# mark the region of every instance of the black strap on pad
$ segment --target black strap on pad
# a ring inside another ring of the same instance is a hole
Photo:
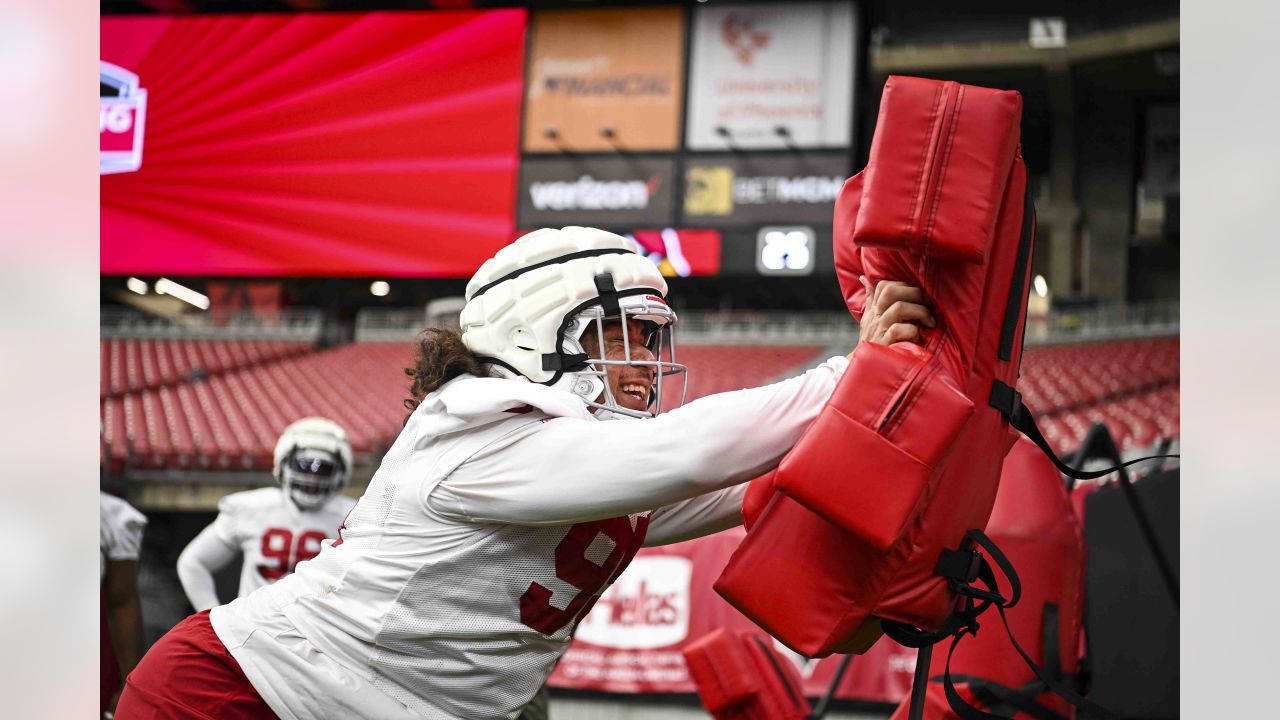
[[[1039,430],[1032,412],[1022,401],[1021,392],[997,379],[993,385],[989,399],[989,404],[1006,418],[1010,425],[1021,432],[1036,444],[1064,475],[1081,480],[1100,478],[1132,465],[1154,459],[1181,457],[1178,455],[1156,455],[1139,458],[1097,471],[1083,471],[1065,464],[1056,454]]]
[[[973,706],[959,694],[950,671],[950,663],[959,640],[968,634],[977,635],[979,627],[977,619],[988,607],[994,606],[999,613],[1012,645],[1046,690],[1053,692],[1081,711],[1081,717],[1099,720],[1118,720],[1114,714],[1080,695],[1037,665],[1016,640],[1007,622],[1006,610],[1016,605],[1021,595],[1021,583],[1011,563],[995,543],[980,530],[972,529],[967,532],[960,549],[944,551],[937,566],[940,575],[947,578],[949,586],[963,599],[964,606],[949,617],[939,632],[929,633],[900,622],[882,619],[881,623],[886,635],[907,647],[922,647],[952,636],[943,678],[944,692],[951,710],[963,720],[1009,720],[1008,716],[996,715]],[[991,563],[1001,569],[1009,588],[1008,599],[1001,593]],[[971,575],[970,563],[961,561],[961,554],[977,555],[978,570]],[[969,579],[972,575],[986,587],[975,587]]]

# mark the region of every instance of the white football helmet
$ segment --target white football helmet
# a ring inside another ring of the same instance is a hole
[[[671,387],[671,376],[686,373],[686,367],[675,360],[674,327],[679,319],[666,302],[667,283],[655,265],[635,251],[635,246],[625,238],[599,229],[572,226],[559,229],[542,229],[526,234],[502,249],[482,265],[467,285],[460,323],[464,345],[503,376],[518,377],[573,393],[598,410],[636,417],[649,417],[683,402],[683,382],[678,402],[664,407],[663,386]],[[647,395],[647,408],[642,411],[620,406],[605,375],[608,365],[627,365],[645,368],[653,379]],[[629,333],[623,333],[624,359],[609,360],[605,357],[604,320],[640,320],[645,329],[645,344],[654,360],[634,360]],[[597,334],[599,357],[588,357],[580,340],[589,329]]]
[[[296,505],[302,510],[313,510],[322,506],[345,485],[352,462],[351,445],[346,431],[334,421],[319,417],[308,417],[292,423],[284,430],[275,447],[273,475]]]

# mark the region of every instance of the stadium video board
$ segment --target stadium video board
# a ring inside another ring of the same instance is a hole
[[[684,86],[685,9],[678,7],[580,9],[576,10],[541,10],[532,15],[524,129],[525,152],[652,151],[673,151],[678,144]]]
[[[847,2],[777,2],[744,4],[699,4],[694,15],[690,55],[689,102],[686,132],[689,150],[718,150],[844,147],[851,145],[854,110],[855,45],[857,17],[855,5]]]
[[[106,275],[349,276],[419,277],[467,275],[512,238],[526,19],[524,9],[482,11],[204,15],[184,17],[113,16],[101,19],[101,272]]]

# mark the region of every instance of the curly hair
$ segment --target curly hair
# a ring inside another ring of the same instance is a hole
[[[478,357],[467,348],[463,342],[460,333],[451,328],[426,328],[416,339],[416,346],[414,367],[404,369],[405,374],[412,379],[409,391],[411,397],[404,400],[404,406],[410,411],[405,422],[426,396],[460,375],[467,374],[483,377],[490,374]]]

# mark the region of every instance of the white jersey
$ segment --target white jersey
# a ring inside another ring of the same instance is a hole
[[[576,396],[520,380],[461,376],[427,397],[412,414],[338,538],[289,578],[211,612],[212,626],[264,700],[282,718],[513,718],[538,690],[569,643],[576,624],[644,543],[659,546],[740,524],[743,482],[774,466],[819,413],[848,361],[835,358],[802,376],[770,386],[710,396],[653,419],[600,422]]]
[[[146,517],[124,500],[100,491],[100,581],[105,575],[107,561],[135,561],[139,559],[144,529],[148,521]]]
[[[184,550],[178,561],[179,577],[193,606],[199,611],[219,604],[213,584],[212,573],[225,566],[237,555],[244,557],[238,594],[242,597],[293,572],[298,565],[317,556],[323,540],[335,538],[342,522],[356,502],[350,498],[336,494],[315,511],[301,511],[278,486],[228,494],[218,502],[218,516]]]

